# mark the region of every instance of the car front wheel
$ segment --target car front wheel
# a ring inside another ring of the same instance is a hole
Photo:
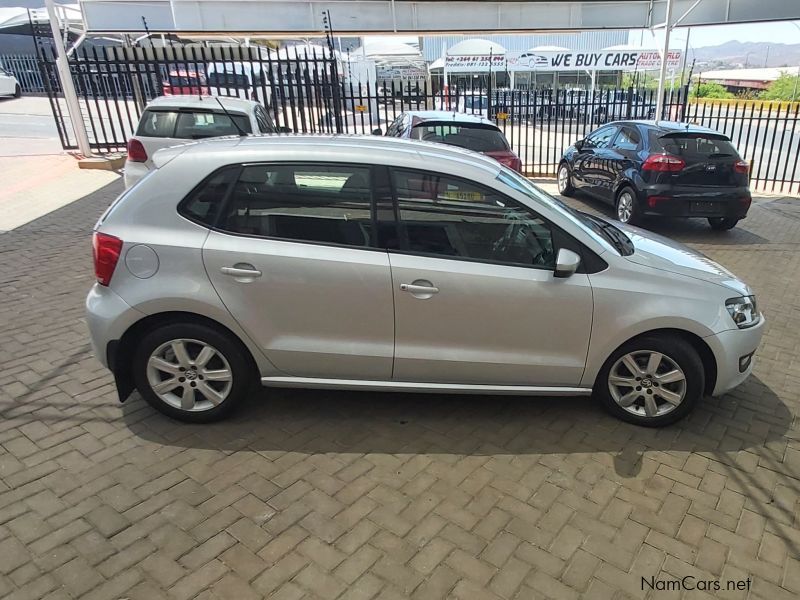
[[[21,87],[17,84],[15,87],[14,98],[20,98],[21,96]]]
[[[705,383],[705,376],[702,362],[694,347],[680,336],[646,336],[631,341],[624,345],[611,356],[599,374],[595,388],[595,393],[609,411],[620,419],[643,426],[658,427],[674,423],[688,414],[701,398]]]
[[[246,395],[251,386],[253,375],[246,349],[228,334],[204,324],[190,323],[175,323],[155,329],[144,336],[134,354],[133,374],[136,387],[147,402],[162,413],[179,420],[190,422],[211,422],[227,416]]]
[[[571,196],[574,194],[575,190],[572,183],[570,171],[568,166],[566,163],[562,163],[559,168],[557,177],[559,194],[565,196]]]

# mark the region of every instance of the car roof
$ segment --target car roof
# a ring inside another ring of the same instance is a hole
[[[455,111],[429,110],[427,111],[405,111],[405,113],[413,118],[417,118],[420,122],[429,121],[441,121],[461,123],[471,123],[497,126],[492,121],[480,115],[474,115]]]
[[[217,98],[226,109],[247,112],[251,111],[258,103],[252,100],[225,96],[191,95],[177,95],[173,96],[158,96],[148,103],[147,107],[170,108],[195,108],[209,110],[221,110]]]
[[[434,159],[453,160],[479,168],[496,176],[501,167],[498,162],[482,154],[454,146],[398,138],[369,135],[337,134],[269,134],[265,135],[231,136],[211,138],[160,150],[153,156],[157,167],[179,156],[191,160],[199,155],[220,161],[220,165],[257,160],[289,160],[337,162],[337,154],[347,155],[347,162],[357,162],[365,164],[392,164],[395,158],[402,157],[404,162],[412,161],[421,165]]]
[[[618,125],[631,124],[636,124],[655,129],[663,133],[685,132],[690,133],[702,133],[713,134],[719,136],[725,135],[713,129],[697,125],[690,123],[660,120],[659,121],[651,120],[627,120],[625,121],[617,121],[613,123]]]

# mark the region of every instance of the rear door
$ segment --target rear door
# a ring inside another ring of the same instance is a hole
[[[391,380],[394,340],[394,321],[391,276],[387,251],[378,249],[373,231],[371,167],[330,163],[274,163],[243,166],[230,191],[226,206],[204,245],[203,258],[207,273],[227,309],[279,370],[296,377],[381,380]]]

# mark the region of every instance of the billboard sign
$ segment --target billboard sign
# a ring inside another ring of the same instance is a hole
[[[627,71],[640,70],[651,70],[660,68],[660,54],[659,50],[641,49],[624,49],[622,50],[580,51],[542,51],[508,52],[505,56],[508,71],[562,71],[623,70]],[[667,58],[667,68],[672,69],[678,69],[681,65],[682,52],[678,50],[669,51]],[[505,64],[500,68],[505,70]]]

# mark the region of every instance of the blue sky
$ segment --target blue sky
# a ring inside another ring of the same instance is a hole
[[[695,48],[718,45],[730,41],[736,40],[744,42],[770,42],[791,44],[800,42],[800,21],[782,21],[778,22],[756,23],[737,25],[726,25],[695,27],[691,28],[690,45]],[[680,28],[673,31],[671,38],[671,46],[676,47],[683,46],[686,39],[686,29]],[[642,37],[642,31],[630,31],[629,42],[637,45]],[[644,31],[644,43],[653,39],[649,31]],[[663,31],[655,34],[659,44],[663,42]]]

